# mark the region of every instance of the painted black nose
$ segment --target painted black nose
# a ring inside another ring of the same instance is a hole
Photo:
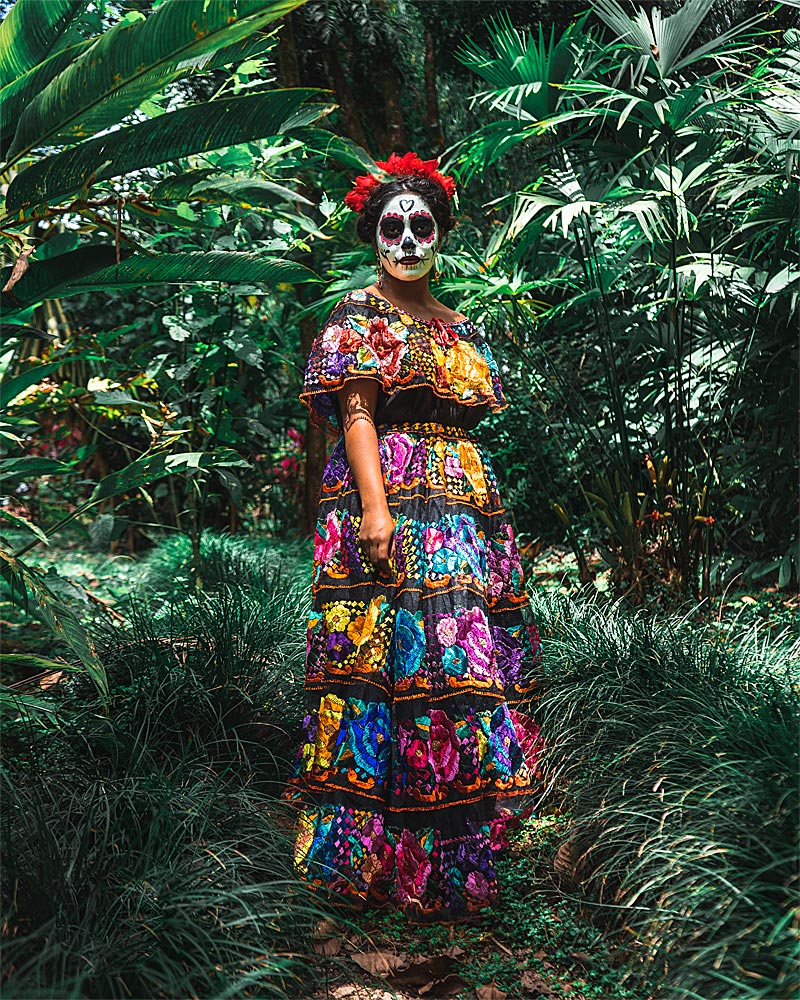
[[[415,241],[409,236],[406,236],[401,245],[402,249],[407,250],[411,250],[415,249],[416,245]]]

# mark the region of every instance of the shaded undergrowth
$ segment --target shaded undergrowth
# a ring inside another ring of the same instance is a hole
[[[110,680],[111,702],[104,708],[87,679],[75,674],[37,694],[47,710],[20,710],[3,720],[3,993],[10,997],[299,997],[312,995],[321,971],[309,945],[324,908],[293,878],[289,820],[276,798],[288,771],[302,705],[309,552],[304,548],[208,534],[200,551],[205,593],[193,593],[190,546],[174,538],[146,558],[136,598],[119,605],[125,624],[94,623],[94,634]],[[764,638],[756,625],[734,630],[630,612],[592,598],[572,598],[533,587],[533,604],[544,642],[543,685],[538,711],[546,743],[547,802],[539,817],[524,828],[502,867],[505,902],[483,927],[460,931],[462,978],[470,988],[491,983],[512,997],[561,995],[596,1000],[643,995],[671,998],[771,1000],[790,994],[797,846],[797,730],[800,708],[791,636]],[[386,913],[362,928],[384,946],[430,953],[446,943],[437,929],[410,933]],[[612,935],[614,951],[606,953],[601,936]]]

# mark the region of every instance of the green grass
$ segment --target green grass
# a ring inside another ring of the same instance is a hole
[[[86,677],[75,676],[38,695],[49,711],[6,717],[3,724],[4,800],[2,895],[4,992],[11,997],[309,996],[311,981],[355,979],[348,957],[323,960],[310,951],[311,930],[325,909],[296,882],[290,861],[292,835],[275,798],[286,776],[301,711],[310,551],[306,545],[267,543],[206,533],[200,569],[209,592],[194,594],[189,542],[172,537],[137,564],[75,547],[37,551],[38,564],[76,575],[125,616],[120,624],[97,604],[82,605],[108,672],[112,700],[105,711]],[[636,613],[596,596],[563,594],[555,572],[547,585],[532,585],[533,605],[544,638],[543,687],[537,710],[546,741],[547,800],[538,817],[522,824],[498,870],[505,893],[498,909],[474,926],[413,928],[392,910],[359,918],[352,931],[363,946],[435,955],[457,944],[459,974],[470,989],[492,983],[516,1000],[543,982],[553,993],[595,1000],[776,1000],[788,995],[796,942],[789,922],[796,897],[798,730],[800,710],[796,644],[781,623],[793,613],[783,595],[766,592],[720,618]]]

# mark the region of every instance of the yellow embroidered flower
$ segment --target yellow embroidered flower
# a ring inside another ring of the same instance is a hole
[[[307,812],[301,811],[298,817],[298,825],[295,838],[295,865],[304,873],[307,869],[307,856],[313,842],[315,824],[312,818]]]
[[[335,603],[325,610],[325,619],[327,627],[329,631],[341,632],[346,630],[350,621],[350,612],[346,605],[339,603]]]
[[[462,398],[468,398],[473,395],[479,394],[491,396],[493,392],[490,370],[487,363],[472,344],[464,341],[458,341],[447,353],[445,359],[445,368],[451,388]]]
[[[475,493],[479,499],[487,496],[488,490],[482,464],[473,443],[465,441],[458,441],[458,455],[461,466]]]
[[[346,630],[347,636],[354,644],[359,645],[366,620],[366,616],[362,614],[353,619],[347,626]]]
[[[328,770],[332,762],[332,757],[340,727],[345,704],[345,700],[332,694],[328,694],[322,697],[318,714],[318,725],[315,742],[315,767],[322,770]]]

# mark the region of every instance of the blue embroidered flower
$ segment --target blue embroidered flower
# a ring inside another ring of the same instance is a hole
[[[394,673],[396,677],[412,677],[420,668],[426,651],[426,641],[421,612],[414,614],[401,607],[397,612],[395,623],[394,642],[392,652]]]
[[[349,722],[348,748],[353,755],[356,765],[361,772],[375,777],[379,780],[383,780],[387,772],[389,749],[390,719],[387,705],[380,703],[367,703],[355,701],[352,705],[353,714]]]
[[[446,673],[453,676],[460,676],[465,673],[467,665],[467,655],[464,649],[456,644],[443,649],[442,660],[443,666]]]

